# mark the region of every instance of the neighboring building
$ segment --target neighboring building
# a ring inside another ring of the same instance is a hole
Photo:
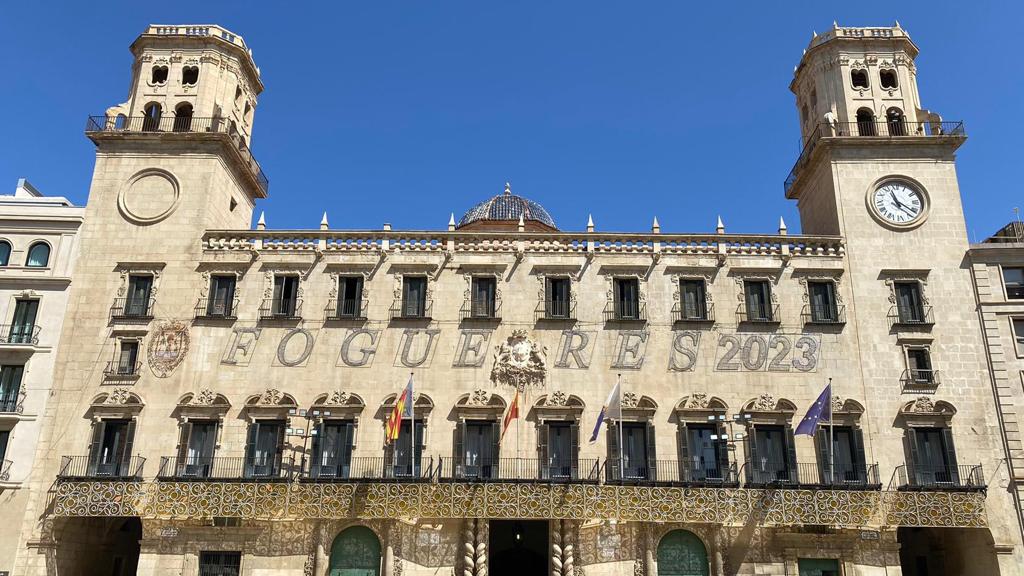
[[[997,399],[998,414],[1003,431],[1009,479],[1007,489],[1014,497],[1021,531],[1024,531],[1024,449],[1020,427],[1024,414],[1024,322],[1024,225],[1018,220],[1007,225],[982,243],[971,245],[969,255],[978,307],[984,331],[990,372]]]
[[[540,205],[504,189],[440,231],[330,230],[289,231],[249,230],[255,202],[266,195],[266,181],[248,150],[253,110],[263,85],[243,40],[220,27],[152,26],[131,45],[135,59],[130,99],[87,125],[98,152],[74,289],[56,379],[59,390],[46,411],[45,459],[32,478],[38,494],[25,519],[30,544],[20,555],[16,574],[374,574],[397,575],[612,574],[990,575],[1019,573],[1024,557],[1003,451],[998,415],[965,257],[968,246],[953,156],[965,139],[963,126],[920,109],[914,63],[918,50],[902,28],[834,28],[812,40],[793,79],[805,145],[784,189],[798,203],[803,234],[705,234],[636,233],[564,232]],[[836,421],[813,437],[793,435],[797,423],[831,379]],[[385,444],[385,423],[411,374],[416,397],[394,443]],[[621,373],[621,414],[587,443],[601,407]],[[518,396],[520,417],[501,438],[501,424]]]
[[[17,551],[25,545],[18,533],[29,501],[29,478],[34,465],[44,410],[52,391],[55,365],[73,267],[77,255],[78,231],[83,221],[84,209],[76,207],[65,198],[44,196],[25,179],[20,179],[13,195],[0,195],[0,575],[13,571]]]

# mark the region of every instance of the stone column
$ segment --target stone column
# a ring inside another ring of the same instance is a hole
[[[475,519],[466,519],[463,524],[462,537],[462,554],[463,576],[487,576],[487,538],[486,521]]]
[[[394,563],[394,549],[393,545],[390,541],[390,536],[384,550],[383,567],[382,576],[392,576]]]
[[[575,564],[575,548],[573,542],[572,528],[571,523],[561,520],[551,520],[550,525],[550,576],[572,576]]]

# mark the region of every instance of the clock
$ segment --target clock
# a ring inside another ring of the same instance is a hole
[[[920,224],[923,220],[928,208],[928,199],[920,188],[906,181],[900,180],[888,180],[877,186],[869,196],[868,201],[872,213],[885,224],[897,227],[911,227]]]

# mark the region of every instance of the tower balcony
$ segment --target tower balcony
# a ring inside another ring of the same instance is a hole
[[[820,123],[807,139],[802,151],[784,183],[784,188],[787,198],[791,198],[791,191],[799,179],[804,168],[809,164],[814,152],[821,148],[820,144],[842,141],[851,141],[855,139],[860,142],[881,144],[899,142],[916,143],[941,139],[956,141],[956,146],[967,137],[962,121],[937,122],[916,122],[887,120],[885,121],[873,121]]]
[[[199,137],[219,140],[232,150],[233,157],[244,169],[259,190],[259,197],[266,197],[269,185],[269,181],[242,136],[228,119],[221,117],[163,116],[152,117],[148,116],[127,117],[122,115],[112,116],[89,116],[84,133],[94,142],[98,142],[102,139],[112,137],[161,138]]]

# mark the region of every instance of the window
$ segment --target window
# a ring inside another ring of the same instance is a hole
[[[1003,268],[1002,270],[1006,296],[1009,299],[1024,299],[1024,268]]]
[[[173,131],[178,132],[187,132],[191,131],[191,125],[193,114],[193,106],[189,103],[181,103],[175,109],[175,115],[173,127]]]
[[[0,413],[15,413],[19,404],[20,388],[23,372],[23,366],[13,365],[5,365],[0,368]]]
[[[500,427],[497,422],[486,420],[464,420],[458,424],[455,441],[456,447],[456,477],[467,479],[493,479],[498,477]]]
[[[182,425],[182,435],[177,462],[174,472],[176,477],[195,477],[204,478],[224,476],[230,466],[215,466],[214,454],[216,447],[219,423],[212,420],[190,420]]]
[[[153,283],[153,276],[148,274],[129,274],[127,293],[123,310],[123,315],[126,317],[140,318],[149,316],[150,312],[150,301]]]
[[[298,305],[298,295],[299,277],[295,275],[276,275],[274,278],[274,287],[270,310],[271,315],[276,317],[291,318],[296,316]]]
[[[890,136],[906,136],[907,132],[905,124],[905,118],[903,112],[899,109],[894,107],[889,109],[886,114],[886,119],[888,131]]]
[[[16,299],[15,309],[8,337],[8,342],[12,344],[33,344],[37,343],[35,332],[36,327],[35,322],[38,310],[39,300],[33,299]]]
[[[547,480],[558,480],[579,479],[579,473],[577,461],[579,449],[579,433],[578,426],[575,422],[565,421],[551,421],[543,423],[538,431],[538,454],[540,461],[540,478]]]
[[[571,315],[570,307],[571,289],[571,282],[569,278],[565,277],[549,277],[545,279],[545,318],[568,319]]]
[[[894,89],[898,87],[897,75],[895,70],[880,70],[879,74],[880,78],[881,87],[885,89]]]
[[[239,576],[240,572],[241,552],[205,552],[200,552],[199,571],[199,576]]]
[[[162,113],[162,109],[160,105],[156,103],[150,103],[144,108],[143,131],[154,131],[159,130]]]
[[[858,70],[851,70],[851,82],[853,87],[856,88],[864,89],[868,88],[868,75],[866,70],[860,69]]]
[[[363,287],[364,278],[361,276],[344,276],[339,278],[337,318],[362,318],[364,313],[362,309]]]
[[[139,362],[138,363],[139,349],[139,341],[134,339],[121,339],[118,345],[117,357],[110,371],[111,374],[117,376],[134,376],[138,374]]]
[[[839,561],[834,559],[808,559],[800,558],[798,561],[798,570],[799,576],[840,576],[839,567]],[[925,573],[919,573],[923,576]]]
[[[840,484],[858,484],[863,485],[868,483],[862,430],[846,426],[836,426],[830,429],[826,426],[819,426],[815,440],[818,453],[818,466],[823,484],[827,485]],[[878,481],[872,476],[871,483]]]
[[[163,65],[152,66],[151,73],[151,84],[165,84],[167,80],[168,76],[168,67]]]
[[[898,319],[900,323],[907,324],[920,324],[925,322],[925,313],[921,291],[920,283],[916,281],[894,282],[894,286],[897,302]]]
[[[959,484],[959,478],[956,455],[950,428],[927,428],[919,427],[908,429],[908,443],[910,451],[909,481],[914,485],[925,487],[937,487],[941,485]]]
[[[1018,357],[1024,357],[1024,318],[1014,318],[1011,320],[1012,326],[1012,331],[1015,342],[1015,347]]]
[[[285,422],[274,420],[259,420],[249,425],[247,441],[245,469],[244,473],[246,478],[266,478],[279,476],[281,469],[281,458],[285,437]]]
[[[420,419],[412,420],[403,418],[400,423],[398,440],[390,444],[386,447],[385,464],[386,470],[390,469],[391,477],[400,478],[420,477],[421,472],[421,462],[424,449],[424,421]],[[458,426],[455,433],[458,433]]]
[[[312,441],[312,459],[309,473],[312,478],[336,478],[345,479],[360,476],[373,470],[355,470],[356,474],[352,475],[352,452],[354,448],[355,430],[355,423],[351,420],[325,420],[319,424]]]
[[[681,320],[708,320],[708,313],[706,297],[706,285],[704,279],[684,279],[680,281]]]
[[[871,110],[864,108],[860,108],[856,114],[856,119],[858,134],[860,136],[876,136],[875,117]]]
[[[792,473],[796,467],[795,443],[793,437],[793,431],[788,426],[772,425],[759,425],[754,428],[749,445],[751,462],[749,464],[748,481],[758,484],[768,484],[780,482],[788,483],[794,480]]]
[[[681,481],[688,482],[723,481],[728,470],[728,445],[725,434],[714,424],[687,424],[682,425],[678,439],[681,474]]]
[[[642,317],[640,316],[639,293],[639,280],[635,278],[616,278],[613,282],[613,304],[614,318],[618,320],[638,320]]]
[[[608,427],[608,454],[607,467],[611,480],[653,480],[657,477],[655,472],[654,465],[656,461],[655,450],[655,438],[653,424],[646,422],[622,422]],[[621,454],[619,450],[618,425],[622,425],[621,438]]]
[[[104,476],[121,477],[130,476],[135,473],[130,467],[134,436],[135,425],[134,421],[122,419],[102,420],[94,424],[92,441],[89,457],[89,467],[88,471],[90,476]]]
[[[496,278],[492,277],[473,277],[471,280],[471,316],[475,318],[496,318]]]
[[[9,242],[5,241],[0,241],[0,266],[8,266],[11,252],[11,246]]]
[[[426,312],[427,300],[426,296],[427,288],[427,278],[424,276],[403,276],[403,285],[402,316],[409,318],[422,318],[426,317]]]
[[[197,84],[199,75],[199,70],[198,66],[184,66],[182,69],[182,77],[181,84],[186,85],[193,86]]]
[[[935,375],[931,362],[929,349],[924,347],[907,348],[907,358],[908,378],[911,383],[919,385],[931,385],[935,383]]]
[[[50,249],[49,245],[43,242],[37,242],[30,247],[26,262],[26,266],[31,267],[46,267],[48,264],[50,253]]]
[[[0,465],[1,467],[4,461],[6,454],[7,447],[9,443],[10,430],[4,430],[0,432]]]
[[[835,283],[831,281],[809,281],[808,285],[810,316],[811,323],[825,324],[839,323],[839,317],[838,308],[835,291]]]
[[[745,280],[744,285],[746,312],[746,316],[745,320],[751,322],[771,322],[775,321],[771,298],[771,289],[768,281],[764,280]]]
[[[211,276],[210,283],[209,292],[206,309],[206,316],[211,317],[233,318],[235,316],[234,303],[236,289],[237,277],[231,273],[227,275],[217,275]]]

